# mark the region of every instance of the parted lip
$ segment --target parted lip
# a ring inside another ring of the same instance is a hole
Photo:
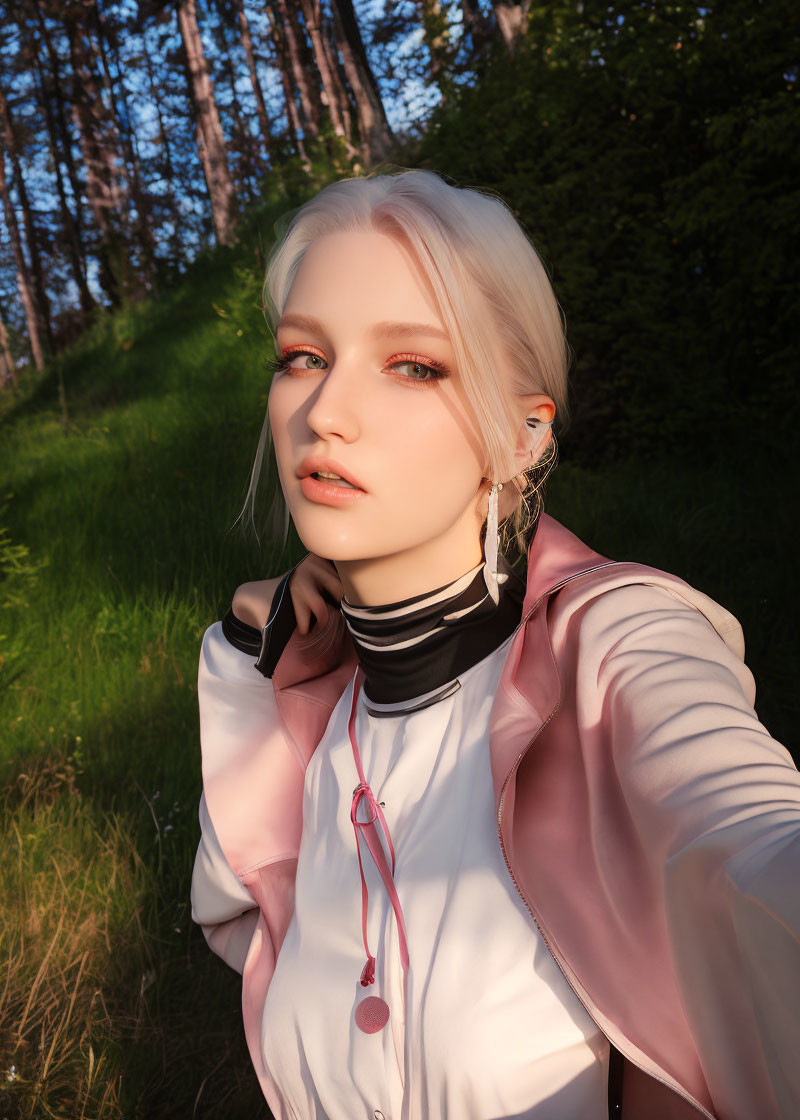
[[[300,479],[319,471],[334,473],[358,488],[364,490],[364,488],[356,478],[337,461],[315,456],[310,456],[302,461],[297,473]]]

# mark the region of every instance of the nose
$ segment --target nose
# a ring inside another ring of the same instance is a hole
[[[309,428],[323,441],[334,435],[346,443],[352,442],[358,437],[360,427],[355,406],[362,393],[358,385],[358,374],[352,363],[349,367],[339,359],[328,370],[311,398],[306,417]]]

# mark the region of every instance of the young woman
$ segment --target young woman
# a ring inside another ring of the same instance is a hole
[[[309,557],[288,574],[238,588],[230,612],[204,635],[199,673],[203,787],[200,842],[192,885],[193,914],[213,950],[242,974],[243,1024],[269,1108],[277,1118],[511,1120],[677,1119],[770,1120],[800,1117],[800,896],[800,777],[788,753],[758,721],[740,625],[726,609],[673,574],[599,555],[541,509],[541,483],[556,455],[551,423],[566,412],[567,346],[557,303],[537,253],[507,207],[497,198],[417,170],[335,182],[297,211],[270,259],[266,282],[278,353],[248,501],[271,433],[281,490]],[[498,525],[526,558],[525,576],[517,575],[498,547]]]

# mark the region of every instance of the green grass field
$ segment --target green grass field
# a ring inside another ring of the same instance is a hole
[[[190,919],[189,884],[199,829],[196,812],[201,787],[196,688],[197,661],[202,633],[227,607],[238,583],[284,571],[303,553],[295,537],[283,558],[262,538],[262,549],[228,532],[241,505],[266,403],[267,382],[262,362],[272,351],[261,313],[259,264],[239,250],[214,254],[197,263],[180,287],[157,302],[109,317],[0,415],[2,458],[0,624],[0,748],[3,854],[0,870],[0,949],[5,966],[0,998],[0,1117],[90,1119],[268,1116],[243,1042],[237,976],[213,956]],[[614,558],[640,560],[677,573],[728,607],[742,621],[761,721],[787,746],[796,723],[798,665],[792,604],[794,569],[790,465],[775,456],[759,462],[743,448],[728,462],[688,468],[676,447],[648,464],[622,462],[596,471],[564,460],[550,479],[546,508],[596,549]]]

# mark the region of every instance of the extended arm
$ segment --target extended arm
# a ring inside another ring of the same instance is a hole
[[[598,598],[586,613],[588,647],[605,650],[594,668],[617,773],[642,851],[662,877],[665,914],[681,997],[703,1061],[704,1072],[720,1116],[800,1116],[800,861],[800,775],[785,748],[772,738],[753,710],[754,686],[750,671],[701,612],[660,587],[644,585],[615,589]]]

